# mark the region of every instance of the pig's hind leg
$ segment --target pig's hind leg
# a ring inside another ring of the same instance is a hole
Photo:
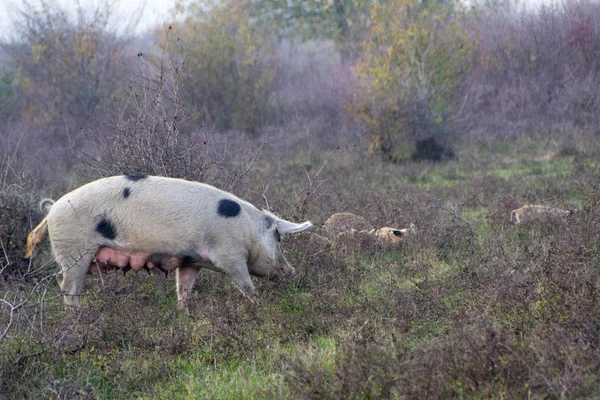
[[[62,282],[60,282],[61,291],[64,297],[64,301],[67,306],[80,307],[80,297],[85,277],[92,262],[97,249],[87,249],[80,247],[72,246],[64,251],[54,251],[57,256],[57,260],[61,267],[62,273]]]

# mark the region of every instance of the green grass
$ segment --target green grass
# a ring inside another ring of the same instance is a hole
[[[152,397],[159,398],[179,398],[202,399],[209,398],[220,399],[263,398],[270,394],[277,393],[278,397],[285,398],[290,396],[284,384],[280,368],[281,359],[294,359],[309,366],[313,365],[322,368],[333,370],[335,366],[337,348],[336,339],[329,337],[312,339],[304,344],[280,344],[275,337],[270,346],[257,354],[250,354],[245,357],[221,362],[211,359],[209,351],[203,356],[193,355],[175,360],[170,368],[171,381],[160,383],[151,388]]]
[[[494,393],[517,398],[530,379],[521,371],[513,373],[509,366],[526,364],[551,382],[534,388],[534,397],[557,397],[555,388],[568,376],[552,362],[558,338],[539,344],[534,338],[563,335],[576,344],[588,339],[584,332],[574,340],[570,330],[582,321],[571,321],[575,294],[590,288],[578,281],[590,265],[581,260],[579,270],[563,268],[570,258],[551,266],[553,252],[564,239],[559,227],[517,229],[490,219],[501,197],[514,194],[520,201],[539,199],[582,207],[591,197],[577,182],[597,170],[600,161],[562,157],[536,162],[528,153],[541,153],[534,140],[498,141],[489,146],[472,144],[470,156],[481,162],[463,162],[459,159],[439,164],[378,165],[371,170],[358,168],[346,177],[349,159],[332,160],[324,172],[331,171],[331,180],[311,212],[327,214],[328,207],[371,210],[397,222],[414,215],[432,226],[425,234],[429,241],[416,241],[401,249],[355,249],[341,260],[314,254],[299,241],[288,254],[302,273],[295,279],[277,283],[256,281],[264,296],[262,305],[253,306],[235,290],[227,279],[205,274],[198,285],[191,316],[174,314],[176,299],[173,277],[166,280],[153,277],[143,280],[115,278],[114,300],[92,295],[86,299],[93,311],[87,322],[76,322],[60,308],[58,299],[50,301],[43,334],[23,323],[3,345],[2,368],[17,371],[7,378],[21,397],[31,393],[52,395],[53,381],[72,386],[96,398],[205,399],[301,398],[293,382],[300,364],[305,372],[306,393],[338,399],[346,389],[357,398],[369,398],[368,384],[381,388],[387,382],[401,382],[397,391],[424,376],[439,383],[433,397],[488,398]],[[279,167],[288,185],[273,186],[270,193],[281,206],[295,206],[306,176],[297,163],[317,165],[324,158],[303,153]],[[585,343],[571,354],[582,378],[564,384],[582,388],[584,396],[600,393],[585,360],[593,359]],[[365,377],[352,363],[353,350],[374,369]],[[573,289],[551,274],[556,267],[562,275],[575,270]],[[593,238],[579,237],[580,247],[595,257],[598,246],[584,242]],[[458,221],[440,209],[449,204],[457,209]],[[455,350],[443,346],[447,339],[464,346]],[[453,229],[471,227],[476,239],[471,244],[468,230]],[[488,376],[490,359],[499,372]],[[386,351],[394,362],[384,367]],[[343,171],[345,181],[335,174],[338,167]],[[271,171],[269,163],[263,163],[260,170]],[[544,146],[559,148],[552,140]],[[489,331],[499,332],[491,340]],[[592,297],[580,295],[579,302]],[[351,190],[344,187],[350,178]]]

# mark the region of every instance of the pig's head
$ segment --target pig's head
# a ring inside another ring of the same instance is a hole
[[[374,235],[378,242],[385,244],[398,244],[408,235],[413,234],[417,231],[415,226],[412,222],[409,228],[404,228],[400,229],[388,227],[383,227],[378,229],[374,231]]]
[[[281,248],[281,234],[292,233],[299,233],[310,228],[314,225],[309,221],[299,224],[283,220],[269,213],[265,213],[264,223],[259,227],[258,232],[260,239],[260,243],[261,251],[257,252],[257,257],[251,258],[248,263],[249,271],[252,275],[263,277],[263,276],[278,277],[292,275],[295,273],[295,269],[291,267],[285,257]]]

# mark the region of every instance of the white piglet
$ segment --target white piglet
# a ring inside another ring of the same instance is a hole
[[[265,277],[292,275],[296,271],[289,265],[280,248],[280,233],[296,233],[309,229],[313,224],[308,221],[300,224],[286,221],[231,194],[206,184],[179,179],[141,175],[127,175],[104,178],[87,184],[66,194],[54,203],[46,198],[39,206],[48,214],[28,237],[28,258],[32,255],[33,248],[48,232],[55,257],[62,269],[63,276],[61,290],[67,305],[77,306],[86,274],[119,267],[125,272],[129,269],[156,268],[166,271],[175,270],[179,308],[185,308],[187,299],[202,267],[227,274],[242,293],[252,300],[255,295],[250,275]]]

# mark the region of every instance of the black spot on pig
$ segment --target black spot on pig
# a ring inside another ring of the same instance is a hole
[[[241,206],[236,202],[232,200],[226,199],[221,199],[218,204],[218,209],[217,211],[219,215],[226,218],[235,217],[239,215],[241,210]]]
[[[148,175],[144,174],[134,174],[130,175],[126,175],[125,177],[126,179],[134,182],[148,178]]]
[[[267,215],[268,216],[265,216],[266,225],[266,229],[270,229],[272,226],[274,222],[274,218],[271,217]]]
[[[125,189],[124,187],[123,193],[123,197],[126,199],[130,196],[131,192],[130,188],[126,187]]]
[[[181,260],[182,264],[189,264],[201,262],[203,259],[201,255],[197,252],[195,250],[189,249],[180,252],[175,256]]]
[[[148,258],[147,261],[152,263],[155,267],[162,270],[163,265],[164,265],[168,262],[171,257],[172,256],[166,253],[151,253]]]
[[[100,233],[104,238],[112,240],[116,238],[116,230],[114,224],[106,217],[102,217],[102,219],[97,223],[96,228],[96,232]]]

